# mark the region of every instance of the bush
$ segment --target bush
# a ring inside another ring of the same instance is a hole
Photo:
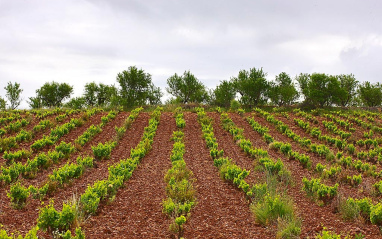
[[[50,232],[57,231],[61,232],[65,231],[69,229],[76,219],[76,205],[68,204],[64,203],[63,208],[61,212],[56,211],[53,205],[53,201],[50,201],[49,205],[41,209],[39,215],[38,220],[38,227],[43,230]]]
[[[382,204],[380,203],[379,203],[374,206],[371,207],[370,216],[370,220],[372,224],[377,224],[375,225],[381,226],[382,224]]]
[[[303,184],[303,190],[307,192],[307,194],[312,196],[318,199],[318,200],[322,200],[325,204],[326,203],[334,198],[337,194],[338,186],[340,185],[336,184],[333,186],[328,186],[324,184],[321,183],[320,179],[317,179],[313,178],[310,180],[304,177],[302,180]]]
[[[356,200],[352,198],[348,198],[347,200],[341,203],[340,202],[339,210],[344,220],[353,220],[357,219],[360,213],[360,208]]]
[[[110,142],[106,142],[105,144],[100,143],[96,146],[93,146],[91,147],[96,160],[109,159],[110,157],[110,156],[112,149],[116,146],[116,142],[112,142],[114,141]]]
[[[234,99],[230,101],[230,109],[233,111],[237,111],[241,106],[241,104],[236,100]]]
[[[7,194],[7,195],[11,200],[11,202],[14,207],[19,209],[24,207],[26,203],[26,201],[30,194],[28,189],[20,185],[20,182],[17,183],[12,185],[11,184],[10,190]]]
[[[283,198],[278,195],[274,196],[267,194],[262,201],[256,203],[251,205],[251,209],[255,216],[257,222],[263,225],[267,225],[273,222],[278,218],[293,218],[294,216],[293,208],[293,204],[291,200]]]

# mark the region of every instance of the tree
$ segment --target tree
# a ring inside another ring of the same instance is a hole
[[[262,68],[258,69],[252,67],[249,71],[243,70],[239,71],[238,77],[232,77],[233,84],[236,90],[241,96],[240,100],[242,104],[247,105],[251,105],[253,106],[266,103],[268,99],[268,96],[270,85],[265,78],[267,74],[263,70]]]
[[[139,105],[144,105],[150,102],[150,98],[154,96],[150,95],[153,93],[152,90],[153,85],[150,73],[145,73],[143,69],[139,69],[135,66],[130,66],[127,71],[123,71],[117,75],[117,81],[120,85],[119,98],[122,105],[126,108],[130,108]],[[159,92],[161,90],[158,88]]]
[[[208,94],[206,88],[201,81],[200,81],[189,71],[185,71],[183,75],[184,76],[180,76],[175,73],[175,74],[167,79],[168,88],[166,87],[167,92],[172,95],[178,100],[183,103],[188,103],[192,102],[199,103],[206,101],[208,98]]]
[[[160,88],[155,86],[154,84],[150,84],[149,90],[148,101],[150,105],[156,105],[161,104],[161,98],[163,95]]]
[[[86,101],[84,97],[77,97],[70,99],[69,102],[68,102],[64,105],[69,108],[76,109],[81,109],[85,108],[86,105]]]
[[[95,106],[104,106],[110,104],[112,96],[113,97],[115,96],[119,93],[114,85],[109,86],[101,83],[97,85],[97,83],[93,82],[92,82],[90,83],[85,84],[84,97],[85,101],[87,105],[92,107]]]
[[[85,85],[84,94],[84,98],[87,105],[92,107],[96,105],[97,103],[97,99],[98,85],[94,82],[90,82],[92,83],[86,83]]]
[[[117,95],[118,93],[118,92],[117,88],[113,85],[107,85],[100,83],[98,86],[97,98],[97,102],[98,106],[104,106],[110,104],[111,100],[111,98]]]
[[[339,81],[340,85],[340,89],[337,95],[338,97],[338,104],[344,107],[348,106],[353,100],[356,94],[356,89],[359,82],[356,80],[354,75],[353,74],[345,75],[343,74],[338,76]]]
[[[0,95],[0,110],[5,110],[6,108],[6,102]]]
[[[358,91],[359,97],[362,103],[367,106],[370,107],[380,106],[382,102],[382,91],[381,86],[379,83],[371,84],[371,83],[367,81],[360,85]]]
[[[13,84],[10,82],[8,82],[7,86],[3,88],[6,90],[6,96],[10,104],[10,109],[15,109],[20,105],[21,101],[21,94],[23,90],[23,89],[20,88],[20,84],[16,82]]]
[[[42,104],[41,98],[38,96],[34,97],[29,97],[29,103],[28,101],[29,106],[33,109],[38,109],[43,107]]]
[[[271,82],[270,92],[269,96],[273,103],[274,103],[279,106],[283,106],[290,105],[295,102],[298,98],[299,94],[289,75],[287,73],[283,72],[276,76],[275,82]]]
[[[40,99],[41,103],[40,101],[42,107],[60,107],[65,99],[68,99],[73,92],[73,87],[66,83],[59,83],[52,81],[54,82],[49,83],[49,82],[44,84],[40,89],[36,90],[36,92],[37,96],[35,98],[31,97],[30,99],[33,104],[37,104]]]
[[[301,74],[296,78],[299,83],[301,91],[305,98],[305,103],[309,104],[316,107],[320,107],[329,106],[334,103],[338,102],[338,97],[337,92],[339,92],[340,84],[336,76],[327,75],[323,73],[314,73],[310,75],[308,74]]]
[[[219,85],[217,85],[215,89],[211,92],[211,103],[214,105],[224,107],[230,107],[230,102],[235,98],[236,92],[232,82],[224,80],[225,81],[221,81]]]

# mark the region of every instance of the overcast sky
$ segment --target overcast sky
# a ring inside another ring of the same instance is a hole
[[[217,0],[203,1],[197,0],[187,1],[165,0],[96,0],[92,1],[74,0],[35,0],[31,1],[11,0],[0,0],[0,96],[5,97],[4,87],[8,81],[19,82],[24,90],[22,108],[28,107],[27,98],[35,95],[35,91],[48,81],[66,82],[74,86],[74,96],[81,96],[85,83],[93,81],[117,85],[116,75],[133,64],[151,74],[154,84],[165,90],[167,78],[175,73],[181,74],[188,69],[209,88],[213,88],[222,80],[227,80],[238,74],[239,70],[263,67],[270,81],[283,70],[293,77],[300,73],[354,74],[360,82],[366,81],[379,82],[382,74],[382,1],[378,0],[299,0],[227,1]]]

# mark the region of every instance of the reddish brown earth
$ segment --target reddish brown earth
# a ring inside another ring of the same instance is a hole
[[[162,202],[165,197],[165,188],[164,175],[171,166],[170,157],[173,141],[170,140],[173,132],[176,129],[175,120],[172,113],[164,112],[161,117],[154,140],[151,151],[144,157],[130,179],[125,184],[125,188],[120,189],[113,202],[100,208],[97,215],[90,218],[85,223],[84,228],[87,238],[166,238],[170,236],[168,229],[169,221],[166,215],[162,213]]]
[[[263,172],[255,172],[254,167],[254,159],[244,153],[240,147],[235,143],[232,135],[227,131],[223,128],[220,117],[220,114],[211,112],[207,115],[212,118],[213,122],[214,134],[217,140],[219,147],[224,150],[224,156],[232,159],[235,164],[242,168],[250,171],[250,174],[246,178],[246,182],[251,185],[259,182],[264,176]]]
[[[39,208],[41,207],[39,200],[30,198],[27,205],[24,209],[18,210],[12,208],[9,202],[9,198],[6,196],[6,192],[1,192],[0,197],[1,202],[2,202],[0,210],[3,213],[0,218],[0,224],[3,224],[5,229],[12,232],[18,231],[24,234],[34,226],[38,217]],[[70,186],[56,192],[53,198],[55,202],[56,209],[61,210],[62,206],[62,202],[71,198],[74,193],[81,193],[86,190],[87,185],[99,179],[107,178],[107,166],[112,162],[116,162],[120,160],[118,153],[121,154],[121,152],[130,151],[127,147],[118,145],[112,152],[111,159],[100,162],[97,162],[98,168],[90,169],[79,179],[74,179]],[[92,141],[86,144],[82,153],[91,155],[91,145],[95,145],[101,142],[103,143],[111,139],[115,133],[115,126],[121,126],[128,115],[127,113],[119,113],[116,118],[104,127],[102,132],[94,137]],[[130,129],[126,131],[124,138],[125,142],[130,141],[135,137],[140,137],[138,132],[134,130],[138,130],[141,129],[140,135],[143,133],[143,129],[147,124],[147,116],[143,115],[144,116],[139,116]],[[47,178],[40,177],[40,180],[35,183],[39,186]],[[45,204],[49,203],[49,199],[45,199]],[[143,118],[141,123],[138,123],[139,118]],[[75,155],[70,158],[75,160]],[[78,135],[73,137],[77,139]],[[114,151],[117,155],[113,155]]]
[[[50,128],[37,132],[30,141],[24,142],[19,143],[17,148],[13,148],[9,151],[14,152],[23,149],[30,150],[30,146],[37,140],[49,135],[52,129],[59,125],[62,125],[68,122],[74,118],[78,118],[80,117],[79,113],[71,116],[66,117],[62,122],[56,122],[55,117],[57,116],[50,116],[48,117],[54,125]],[[102,116],[108,113],[100,112],[90,117],[89,120],[84,122],[84,125],[74,128],[69,134],[65,135],[58,140],[55,145],[51,146],[47,146],[36,152],[33,152],[30,158],[34,158],[38,154],[42,152],[46,152],[53,148],[57,145],[63,141],[67,142],[68,138],[72,135],[76,135],[76,131],[81,132],[81,130],[85,131],[91,124],[98,124],[96,119],[99,118],[99,123]],[[5,164],[5,159],[3,159],[3,153],[0,153],[0,165]],[[21,159],[20,162],[25,163],[28,159]],[[78,134],[81,135],[82,133]]]
[[[162,201],[166,198],[164,176],[171,166],[170,158],[173,143],[170,139],[173,131],[177,130],[172,113],[162,113],[161,120],[150,152],[144,157],[132,176],[118,192],[114,201],[101,204],[96,215],[87,219],[82,226],[87,238],[172,238],[168,228],[170,220],[162,211]],[[184,129],[186,152],[183,156],[187,166],[194,172],[197,203],[185,225],[185,238],[275,238],[276,224],[264,228],[256,223],[244,194],[232,184],[221,179],[218,170],[214,165],[202,136],[202,132],[195,113],[185,112],[186,125]],[[362,222],[345,222],[335,210],[335,203],[319,206],[302,192],[302,177],[319,177],[313,170],[304,169],[298,161],[292,161],[279,152],[268,150],[270,156],[275,159],[280,158],[292,173],[293,184],[288,186],[285,191],[294,201],[297,213],[302,218],[302,231],[301,238],[312,238],[325,227],[338,233],[349,234],[361,233],[368,238],[382,238],[378,227]],[[97,163],[98,167],[87,170],[83,176],[57,190],[52,198],[56,209],[61,210],[63,202],[72,198],[73,194],[80,195],[96,181],[106,179],[108,175],[107,167],[129,156],[131,148],[135,147],[141,139],[144,127],[148,125],[149,113],[141,113],[112,152],[111,158]],[[0,222],[8,232],[20,231],[23,235],[35,225],[41,205],[39,200],[29,199],[28,204],[23,210],[17,210],[10,207],[6,192],[7,188],[2,188],[0,194]],[[252,184],[262,180],[262,173],[253,171],[253,159],[245,155],[229,133],[222,128],[219,113],[207,113],[213,120],[213,127],[220,149],[224,149],[225,155],[241,167],[251,171],[248,181]],[[102,132],[84,146],[82,152],[73,154],[68,161],[74,161],[79,154],[92,154],[91,146],[108,141],[115,135],[115,126],[121,126],[128,115],[122,111],[114,120],[104,127]],[[269,132],[276,140],[291,143],[293,150],[309,155],[314,165],[318,163],[330,164],[323,159],[319,158],[277,131],[274,126],[257,115],[254,119],[271,130]],[[254,147],[268,149],[266,142],[243,118],[236,114],[228,114],[238,127],[244,128],[244,136],[251,141]],[[344,196],[361,197],[367,195],[357,189],[341,184],[339,190]],[[35,180],[26,180],[26,184],[41,185],[53,168],[41,172]],[[85,124],[62,138],[67,142],[71,142],[86,129]],[[289,126],[302,136],[309,136],[292,122],[288,122]],[[100,114],[96,117],[90,119],[91,123],[99,122]],[[334,181],[326,180],[326,184],[334,184]],[[48,204],[49,199],[45,199],[43,203]],[[58,167],[66,162],[53,166]],[[40,236],[47,236],[41,232]]]
[[[357,233],[362,233],[368,237],[366,238],[380,238],[381,236],[377,226],[363,223],[351,222],[345,222],[338,213],[334,212],[334,203],[323,206],[319,206],[310,199],[302,190],[302,179],[304,176],[308,178],[317,177],[312,170],[305,169],[296,161],[290,160],[278,151],[268,150],[270,156],[275,159],[280,158],[291,172],[294,185],[288,187],[287,193],[294,201],[298,213],[302,219],[302,232],[300,236],[301,238],[314,237],[317,233],[321,231],[323,226],[327,227],[330,230],[340,233],[353,235]],[[269,134],[274,137],[277,141],[287,142],[291,144],[293,150],[301,151],[299,150],[300,146],[284,135],[280,133],[270,124],[264,119],[260,117],[254,117],[260,124],[269,128]],[[231,114],[232,119],[239,127],[243,127],[245,137],[249,138],[254,145],[257,140],[261,136],[251,128],[251,126],[242,118],[240,116]],[[314,161],[317,160],[317,156],[309,154],[310,158]],[[263,141],[256,146],[266,146],[266,142]],[[348,194],[344,188],[340,187],[340,192],[344,191],[344,194]],[[246,116],[250,116],[248,113]]]
[[[254,218],[249,207],[249,203],[245,198],[244,194],[233,185],[220,178],[218,170],[213,164],[213,160],[210,156],[202,135],[201,127],[197,121],[197,116],[193,113],[184,113],[186,122],[185,130],[184,128],[186,153],[184,155],[184,159],[189,169],[193,172],[196,179],[196,189],[197,205],[192,209],[190,218],[185,226],[185,238],[273,238],[275,234],[255,223]],[[215,131],[220,131],[215,129],[219,127],[214,123],[213,127]],[[232,141],[230,134],[228,139]],[[219,141],[219,148],[222,148]]]

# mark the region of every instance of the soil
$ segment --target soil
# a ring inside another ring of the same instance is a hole
[[[168,228],[171,220],[162,212],[162,201],[166,198],[164,176],[171,166],[170,157],[173,143],[170,139],[173,131],[177,130],[172,112],[163,112],[151,150],[142,160],[132,176],[118,192],[114,200],[110,202],[101,203],[96,214],[86,219],[81,226],[87,238],[174,238]],[[240,189],[220,177],[218,168],[214,166],[202,135],[201,127],[195,113],[185,112],[186,126],[183,130],[186,150],[184,160],[196,179],[195,184],[197,202],[185,224],[185,238],[275,238],[277,226],[273,223],[265,228],[257,223],[250,209],[250,203]],[[319,177],[313,170],[303,168],[298,161],[290,160],[280,152],[268,149],[268,145],[258,133],[254,131],[247,121],[237,114],[231,113],[229,115],[237,126],[244,129],[244,136],[252,142],[253,147],[266,149],[271,157],[275,159],[280,158],[291,172],[293,183],[285,187],[285,192],[294,202],[296,211],[302,222],[302,232],[299,238],[313,238],[325,227],[342,235],[361,233],[367,238],[382,238],[378,227],[362,221],[352,222],[344,221],[336,210],[336,200],[321,207],[302,191],[302,178]],[[148,125],[149,113],[141,113],[113,150],[109,160],[97,161],[97,167],[88,170],[80,178],[72,180],[70,184],[58,189],[51,198],[43,201],[45,206],[53,198],[56,210],[60,210],[64,202],[82,194],[88,186],[99,180],[107,179],[109,166],[129,157],[130,149],[138,144],[142,136],[144,127]],[[41,202],[35,199],[28,199],[28,203],[24,209],[17,210],[11,207],[5,192],[10,189],[8,185],[0,190],[0,222],[8,232],[19,232],[23,235],[36,225]],[[224,156],[232,158],[233,162],[241,167],[251,171],[246,180],[251,184],[264,181],[264,174],[254,170],[254,159],[246,155],[234,141],[233,137],[221,127],[219,113],[207,113],[213,120],[214,133],[220,148],[224,150]],[[115,134],[115,126],[121,126],[129,114],[121,111],[116,118],[104,127],[102,132],[85,145],[81,152],[74,153],[67,161],[72,162],[80,155],[92,155],[91,146],[111,140]],[[259,116],[253,116],[257,122],[269,128],[269,134],[277,140],[290,143],[295,151],[309,155],[314,166],[319,162],[330,165],[330,163],[310,152],[277,131],[275,127]],[[72,142],[92,123],[98,124],[103,113],[94,116],[81,127],[74,130],[59,141]],[[364,197],[369,195],[363,187],[354,188],[340,183],[339,193],[347,197]],[[66,161],[62,162],[42,172],[33,180],[23,180],[23,184],[42,185],[47,176],[55,168],[62,166]],[[278,117],[299,135],[309,137],[303,130],[294,125],[293,121]],[[327,180],[324,183],[332,185],[335,181]],[[45,233],[40,233],[40,237],[50,237]],[[367,179],[363,184],[368,184]]]
[[[97,215],[89,218],[85,223],[84,228],[87,238],[168,238],[170,235],[168,230],[169,220],[166,215],[162,213],[162,202],[165,197],[165,188],[164,175],[171,166],[170,157],[173,141],[170,140],[173,132],[176,130],[175,120],[172,113],[162,113],[161,117],[154,140],[151,151],[142,159],[138,167],[133,173],[132,177],[125,183],[125,187],[119,190],[114,201],[108,205],[104,205],[99,208]]]

